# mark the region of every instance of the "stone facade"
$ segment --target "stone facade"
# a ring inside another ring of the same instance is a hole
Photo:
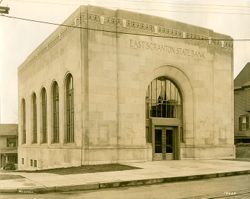
[[[234,158],[233,123],[233,54],[232,39],[228,36],[216,33],[211,30],[161,18],[122,10],[112,10],[90,6],[80,6],[64,23],[35,50],[19,68],[18,72],[19,82],[19,134],[21,138],[19,142],[19,169],[43,169],[57,167],[80,166],[78,165],[152,160],[154,156],[155,138],[153,130],[168,124],[176,129],[176,136],[175,141],[177,150],[175,159],[191,159]],[[164,77],[170,80],[178,87],[182,100],[182,118],[178,120],[159,118],[150,118],[146,121],[145,104],[145,98],[147,89],[151,81],[159,77]],[[70,73],[74,81],[74,143],[65,142],[66,121],[65,106],[65,77]],[[51,90],[53,81],[57,81],[59,89],[59,143],[53,143],[51,138],[53,134],[52,94]],[[43,87],[47,92],[47,123],[48,139],[47,143],[41,143],[41,103],[40,94]],[[37,95],[37,143],[32,143],[32,110],[32,92]],[[26,143],[21,142],[25,128],[26,135]],[[146,134],[146,127],[149,122],[150,133]],[[22,109],[22,101],[25,101],[25,113]],[[150,141],[146,141],[149,134],[154,138]],[[36,159],[36,167],[31,163]],[[180,142],[181,127],[183,136]],[[23,119],[25,114],[25,123]]]
[[[250,63],[247,63],[245,67],[243,69],[234,80],[234,127],[235,139],[236,143],[242,142],[246,142],[250,143],[250,136],[249,119],[250,113],[249,115],[250,109]]]

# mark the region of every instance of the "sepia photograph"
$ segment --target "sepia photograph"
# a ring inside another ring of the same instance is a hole
[[[250,199],[250,10],[250,0],[54,0],[0,0],[0,199],[246,199]]]

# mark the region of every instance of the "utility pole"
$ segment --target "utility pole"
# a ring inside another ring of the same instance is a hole
[[[0,14],[9,14],[9,10],[10,8],[9,7],[1,6],[0,7]]]
[[[5,6],[0,6],[0,14],[9,14],[9,12],[10,8]],[[1,4],[3,0],[0,0],[0,4]]]
[[[1,93],[0,96],[0,125],[1,123],[1,116],[2,112],[1,107]]]

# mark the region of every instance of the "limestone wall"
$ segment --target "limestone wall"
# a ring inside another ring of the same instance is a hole
[[[68,166],[81,164],[82,129],[81,117],[82,113],[81,100],[81,92],[82,86],[81,82],[82,76],[81,77],[80,40],[80,29],[68,27],[59,27],[48,39],[43,42],[19,68],[18,75],[19,106],[20,108],[22,99],[25,99],[26,107],[26,129],[27,139],[26,144],[22,144],[22,128],[23,130],[21,107],[19,110],[19,147],[18,152],[19,156],[19,169],[35,169],[55,167],[68,165]],[[73,77],[74,89],[74,129],[75,143],[70,144],[66,144],[64,136],[66,131],[65,122],[65,78],[68,73],[71,73]],[[53,131],[52,118],[52,84],[55,80],[58,83],[59,89],[59,143],[52,143],[52,135]],[[44,86],[46,90],[47,96],[47,123],[48,143],[41,143],[41,90]],[[32,144],[32,93],[36,93],[37,105],[37,129],[38,141],[36,144]],[[72,23],[77,25],[78,22],[74,20],[80,13],[78,9],[64,24],[72,25]],[[31,161],[37,160],[37,168],[31,165]],[[22,158],[24,158],[24,163],[22,164]],[[61,152],[61,150],[67,152],[65,153]]]
[[[145,116],[145,103],[146,89],[151,81],[160,76],[165,76],[174,82],[180,90],[183,103],[183,120],[184,142],[180,144],[180,159],[234,158],[233,131],[233,121],[232,44],[230,37],[216,33],[211,30],[161,18],[120,10],[113,10],[90,6],[82,6],[64,23],[76,26],[78,28],[59,28],[31,55],[19,69],[19,108],[23,97],[26,101],[27,134],[31,135],[31,93],[36,92],[38,101],[38,119],[40,114],[40,92],[42,87],[46,87],[48,98],[48,122],[49,144],[32,144],[29,135],[26,145],[22,145],[19,138],[19,168],[37,169],[29,166],[31,158],[39,160],[38,169],[86,164],[94,164],[116,162],[141,161],[152,160],[152,144],[146,143]],[[64,144],[64,127],[65,123],[64,112],[64,78],[69,71],[74,77],[75,137],[75,144]],[[51,99],[51,85],[54,80],[58,81],[60,92],[60,144],[50,144],[52,130]],[[40,140],[40,120],[38,120],[38,140]],[[19,137],[21,139],[22,125],[19,126]],[[222,38],[226,41],[212,40],[215,38]],[[21,125],[21,108],[19,114],[19,122]],[[22,158],[26,159],[22,166]]]
[[[87,27],[92,30],[88,32],[89,104],[89,141],[86,145],[91,153],[89,160],[95,161],[104,156],[113,162],[116,158],[121,161],[150,159],[150,147],[146,144],[145,133],[145,96],[147,87],[152,80],[159,76],[166,76],[177,84],[183,96],[184,122],[183,120],[185,142],[181,144],[181,158],[215,158],[234,157],[233,131],[232,62],[232,43],[230,43],[230,37],[216,33],[210,30],[173,21],[151,16],[125,11],[115,11],[93,7],[88,7],[87,15],[88,19]],[[213,38],[225,38],[226,41],[211,40]],[[178,37],[178,39],[171,38]]]

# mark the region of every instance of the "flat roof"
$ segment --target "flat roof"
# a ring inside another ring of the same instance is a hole
[[[12,135],[16,135],[17,137],[18,133],[18,124],[0,124],[0,136]]]

